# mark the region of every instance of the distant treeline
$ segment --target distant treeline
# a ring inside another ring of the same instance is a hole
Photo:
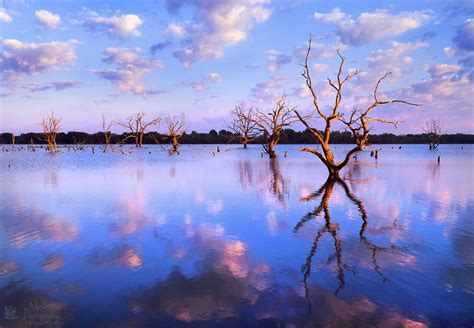
[[[226,130],[212,130],[208,133],[200,133],[193,131],[190,133],[184,133],[180,139],[180,143],[185,144],[216,144],[239,143],[239,137]],[[388,133],[382,134],[374,134],[369,136],[369,142],[375,144],[426,144],[429,142],[427,134],[418,134],[396,135]],[[67,133],[58,133],[56,140],[58,144],[104,144],[104,132],[90,134],[83,132],[69,132]],[[315,140],[313,136],[308,130],[302,131],[295,131],[291,129],[284,129],[279,144],[314,144]],[[441,136],[441,144],[474,144],[474,135],[470,134],[461,134],[446,134]],[[42,133],[25,133],[15,137],[15,144],[45,144]],[[351,132],[342,132],[336,131],[331,133],[331,143],[338,144],[348,144],[354,142]],[[169,142],[166,136],[155,132],[149,132],[144,135],[143,144],[154,144],[158,141],[165,144]],[[128,136],[127,132],[122,134],[112,134],[111,143],[116,144],[121,143]],[[0,138],[0,144],[12,144],[12,133],[1,133]],[[250,143],[258,144],[263,142],[263,138],[258,138]],[[126,144],[133,144],[135,140],[129,139],[124,142]]]

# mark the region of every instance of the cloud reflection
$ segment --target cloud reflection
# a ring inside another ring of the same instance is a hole
[[[127,245],[119,245],[107,250],[96,250],[93,254],[93,260],[95,264],[99,267],[118,266],[126,266],[132,269],[139,269],[141,266],[143,261],[140,255],[137,250]]]

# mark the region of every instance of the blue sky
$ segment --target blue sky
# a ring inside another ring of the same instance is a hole
[[[0,115],[2,132],[39,131],[41,119],[52,110],[62,116],[62,130],[100,131],[102,113],[113,119],[122,118],[133,112],[144,111],[149,117],[166,113],[185,113],[190,130],[205,131],[222,128],[230,110],[239,103],[260,108],[270,108],[278,96],[286,94],[289,102],[303,112],[312,111],[312,103],[301,76],[302,51],[306,50],[308,35],[313,36],[312,72],[322,103],[329,107],[334,97],[326,81],[326,77],[334,77],[338,66],[337,48],[346,56],[346,70],[359,69],[362,73],[352,80],[344,93],[344,110],[362,108],[370,102],[372,89],[378,78],[388,71],[393,73],[379,91],[386,98],[397,98],[423,104],[417,108],[401,105],[378,109],[380,117],[402,120],[397,130],[390,126],[377,126],[373,132],[420,133],[426,119],[441,119],[446,132],[474,133],[473,107],[474,23],[474,1],[337,1],[201,0],[111,1],[54,1],[4,0],[0,8],[2,85]],[[303,129],[297,123],[294,129]]]

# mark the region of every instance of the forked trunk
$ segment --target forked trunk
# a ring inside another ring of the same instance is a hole
[[[329,176],[331,178],[340,178],[339,175],[340,168],[339,170],[336,165],[332,165],[330,164],[326,166],[328,170]]]
[[[176,153],[179,155],[178,149],[180,145],[179,146],[178,137],[176,136],[172,136],[172,142],[171,146],[168,151],[168,153],[170,156]]]

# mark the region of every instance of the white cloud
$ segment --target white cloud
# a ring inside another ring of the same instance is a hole
[[[309,89],[306,84],[302,84],[298,87],[293,89],[293,95],[294,95],[300,98],[306,98],[311,96],[311,93]]]
[[[441,77],[450,74],[454,74],[458,73],[461,69],[462,68],[458,65],[442,64],[436,64],[429,69],[430,74],[433,78],[436,77]]]
[[[272,101],[280,97],[285,93],[285,89],[287,85],[286,79],[278,77],[275,77],[256,84],[257,85],[250,90],[250,96],[257,102],[265,102]]]
[[[174,0],[167,0],[166,3],[169,10],[175,13],[182,5],[189,5],[194,7],[196,11],[195,16],[195,21],[187,26],[186,30],[189,37],[182,45],[180,49],[176,50],[173,54],[185,67],[189,67],[194,62],[207,58],[217,58],[222,56],[224,47],[236,44],[245,40],[249,31],[255,23],[261,23],[267,20],[270,15],[270,10],[265,7],[269,0],[245,0],[223,1],[193,0],[185,0],[178,2]]]
[[[449,47],[445,47],[444,49],[443,47],[443,52],[445,53],[447,57],[451,58],[455,56],[456,52],[453,48]]]
[[[205,81],[211,83],[219,83],[223,80],[221,75],[217,73],[213,72],[206,74],[206,76],[204,78]]]
[[[414,60],[408,56],[401,56],[418,49],[428,47],[430,43],[419,41],[414,42],[401,43],[399,42],[391,42],[391,47],[384,50],[380,49],[372,52],[370,57],[366,59],[370,72],[379,75],[389,71],[393,73],[394,78],[400,77],[403,71],[401,64],[411,64]],[[370,74],[366,76],[369,80],[373,80],[376,78]]]
[[[205,83],[201,82],[195,82],[197,83],[192,83],[192,86],[195,91],[199,92],[203,91],[205,87]]]
[[[313,40],[311,46],[310,59],[319,58],[324,58],[333,56],[337,53],[337,49],[342,51],[348,48],[347,46],[339,42],[331,44],[325,44],[320,42],[316,40]],[[307,53],[307,45],[303,46],[297,46],[294,50],[294,57],[301,63],[304,61]]]
[[[105,33],[110,36],[116,38],[122,38],[137,37],[141,35],[139,31],[138,32],[138,27],[143,24],[143,20],[138,16],[133,14],[121,15],[122,16],[103,17],[98,15],[94,12],[89,12],[89,16],[86,20],[83,25],[92,30],[100,32]]]
[[[200,92],[204,90],[209,84],[216,83],[221,83],[223,79],[222,76],[218,73],[212,72],[207,74],[206,74],[201,81],[202,82],[196,82],[191,84],[195,91]]]
[[[336,24],[342,21],[350,20],[350,15],[347,15],[340,10],[340,8],[334,8],[331,12],[326,14],[317,12],[314,13],[314,17],[315,19],[324,23],[336,23]]]
[[[315,64],[313,67],[313,71],[317,73],[320,73],[325,71],[329,68],[327,64]]]
[[[8,14],[4,8],[0,8],[0,21],[5,22],[3,23],[8,23],[12,22],[12,17]]]
[[[393,96],[402,99],[407,99],[414,102],[422,104],[420,112],[409,108],[400,108],[400,119],[406,122],[408,131],[420,131],[419,122],[424,122],[435,114],[437,119],[440,119],[443,124],[445,130],[451,130],[451,132],[459,132],[464,131],[468,133],[474,129],[474,124],[472,120],[466,119],[472,116],[472,83],[467,76],[459,76],[456,65],[440,64],[429,67],[430,77],[422,80],[414,84],[409,88],[400,90]]]
[[[319,21],[325,23],[337,24],[337,33],[343,43],[355,46],[357,46],[377,40],[395,36],[420,27],[431,18],[431,11],[425,11],[402,12],[398,14],[392,14],[385,10],[377,10],[373,12],[369,12],[361,13],[357,19],[352,19],[351,15],[343,13],[338,7],[327,13],[315,13],[314,18]]]
[[[60,23],[60,16],[56,14],[54,14],[46,10],[37,10],[35,13],[36,18],[41,25],[50,29],[56,29]]]
[[[456,35],[453,39],[453,41],[458,49],[463,50],[470,51],[474,51],[474,19],[468,19],[463,25],[458,28]]]
[[[107,48],[105,51],[105,57],[101,58],[104,63],[117,66],[113,69],[99,70],[92,70],[96,75],[102,78],[111,81],[121,92],[132,92],[138,95],[150,95],[162,92],[159,90],[147,90],[141,80],[144,74],[155,68],[160,68],[164,67],[160,61],[147,59],[143,58],[138,55],[139,49],[117,48]]]
[[[44,71],[48,69],[57,67],[73,61],[76,57],[73,45],[79,43],[75,40],[70,40],[66,42],[34,43],[24,43],[15,39],[4,39],[3,42],[4,51],[1,55],[0,60],[0,67],[3,72],[3,80],[12,81],[18,80],[24,75],[33,75]]]
[[[286,64],[292,61],[292,57],[284,54],[282,54],[274,50],[270,50],[266,52],[267,56],[266,57],[266,63],[268,71],[272,72]]]
[[[55,91],[60,91],[71,88],[79,86],[81,84],[80,81],[74,80],[65,80],[61,81],[56,81],[49,83],[45,84],[31,83],[26,84],[21,87],[32,92],[37,92],[46,91],[54,88]]]
[[[181,38],[185,35],[186,31],[186,30],[182,25],[173,23],[169,25],[168,26],[162,33],[163,35],[170,36],[177,38]]]

